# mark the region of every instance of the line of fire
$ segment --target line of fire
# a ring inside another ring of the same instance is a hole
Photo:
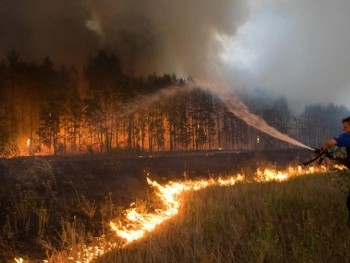
[[[329,172],[331,168],[343,173],[343,166],[332,166],[331,161],[316,165],[301,165],[299,157],[310,157],[312,148],[320,145],[325,139],[338,133],[340,116],[350,115],[350,111],[346,107],[334,105],[309,105],[298,115],[293,114],[284,98],[272,98],[259,90],[251,94],[232,95],[216,93],[203,86],[190,76],[185,79],[169,74],[138,77],[124,74],[117,56],[102,51],[90,58],[82,73],[72,67],[56,68],[48,56],[41,64],[25,62],[14,49],[0,65],[0,158],[0,168],[3,178],[0,194],[2,209],[0,215],[2,226],[0,233],[2,254],[0,259],[12,260],[17,263],[46,262],[125,262],[118,257],[136,244],[149,244],[151,234],[161,230],[168,221],[172,227],[177,221],[194,202],[186,199],[187,195],[210,188],[209,193],[219,196],[225,187],[237,187],[270,187],[300,177]],[[303,218],[309,220],[310,214],[301,209]],[[214,230],[225,221],[209,225]],[[150,260],[134,262],[158,262]],[[191,215],[197,213],[197,207]]]
[[[17,263],[198,263],[350,262],[350,15],[350,1],[202,0],[74,0],[52,1],[28,0],[1,0],[0,5],[0,262]]]

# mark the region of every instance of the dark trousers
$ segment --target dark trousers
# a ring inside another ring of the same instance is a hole
[[[347,157],[348,158],[344,159],[343,163],[350,171],[350,147],[347,147],[346,149],[347,153]],[[346,202],[349,213],[349,217],[350,215],[350,185],[349,187],[349,191],[348,195],[347,200]],[[350,221],[350,218],[349,219]]]
[[[346,202],[348,211],[348,217],[347,226],[350,227],[350,188],[349,186],[349,191]]]
[[[350,168],[350,147],[346,147],[347,154],[347,158],[344,160],[344,164],[349,170]],[[349,187],[349,191],[346,203],[347,205],[348,210],[349,214],[349,225],[350,223],[350,185]]]

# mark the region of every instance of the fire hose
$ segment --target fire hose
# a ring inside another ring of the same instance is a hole
[[[318,160],[318,164],[321,165],[325,157],[326,157],[330,159],[335,160],[334,155],[333,157],[333,152],[327,151],[326,152],[322,152],[320,153],[315,157],[310,160],[303,163],[303,166],[306,166],[312,163],[317,160]]]

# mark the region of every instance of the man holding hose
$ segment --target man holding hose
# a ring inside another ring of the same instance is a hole
[[[343,129],[344,133],[335,138],[331,138],[327,140],[324,144],[321,149],[315,149],[315,153],[319,154],[323,152],[325,152],[333,146],[346,147],[346,151],[347,155],[345,159],[338,160],[343,164],[349,169],[350,169],[350,117],[346,118],[342,120]],[[349,193],[347,199],[347,206],[349,214],[349,217],[348,226],[350,226],[350,190],[349,188]]]

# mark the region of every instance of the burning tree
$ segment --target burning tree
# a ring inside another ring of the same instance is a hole
[[[219,98],[197,86],[190,77],[186,80],[167,74],[160,76],[153,74],[145,78],[125,75],[118,58],[103,51],[90,58],[84,72],[84,80],[80,79],[79,75],[75,69],[62,67],[58,70],[48,56],[41,64],[23,62],[16,51],[10,51],[6,61],[0,64],[0,124],[4,149],[17,145],[21,150],[21,154],[42,154],[81,153],[89,151],[106,152],[125,150],[136,153],[140,151],[187,150],[283,148],[289,146],[247,125],[229,110]],[[266,122],[284,134],[292,134],[294,138],[314,147],[324,140],[324,136],[332,136],[337,129],[339,119],[350,114],[348,108],[331,105],[325,107],[318,105],[307,107],[301,116],[292,116],[289,110],[287,101],[283,98],[275,99],[258,94],[257,98],[249,95],[245,100],[255,114],[262,116]]]

